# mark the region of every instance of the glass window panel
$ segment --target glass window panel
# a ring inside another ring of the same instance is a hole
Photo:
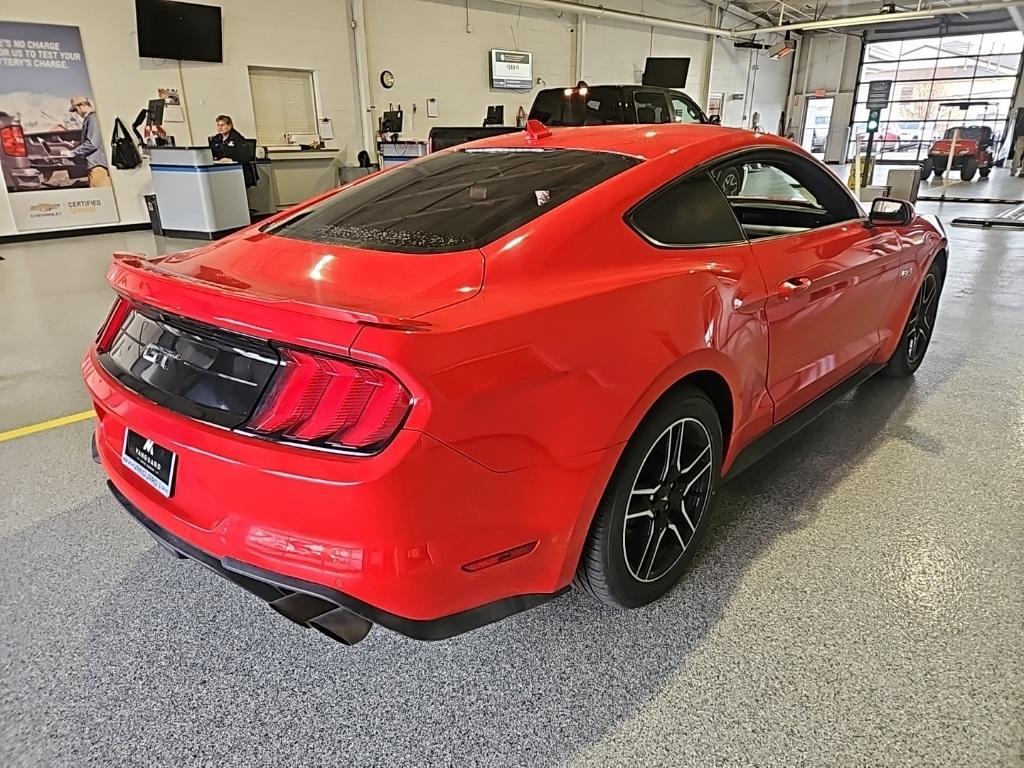
[[[1012,77],[991,77],[989,78],[977,78],[973,80],[973,87],[971,93],[971,99],[1000,98],[1012,98],[1016,83],[1016,78]]]
[[[966,100],[970,98],[973,80],[969,79],[959,79],[957,80],[936,80],[933,86],[931,99],[935,100]]]
[[[861,76],[861,82],[864,83],[879,80],[891,80],[895,79],[897,70],[899,64],[896,60],[891,62],[875,62],[865,63],[862,69]]]
[[[893,42],[881,42],[869,43],[865,52],[865,62],[890,61],[898,61],[900,58],[901,44],[900,40]]]
[[[1021,54],[1005,54],[1003,55],[988,55],[979,57],[975,76],[1003,76],[1016,77],[1020,68]]]
[[[911,60],[901,61],[899,65],[896,79],[900,81],[923,80],[930,80],[935,76],[936,60],[933,59],[929,60]]]
[[[933,81],[929,80],[924,81],[900,82],[893,85],[893,101],[922,101],[931,99],[933,90]]]
[[[937,61],[934,78],[940,79],[963,78],[973,77],[975,73],[977,62],[977,58],[967,57],[956,57],[952,58],[942,58]]]
[[[1013,53],[1018,53],[1024,51],[1024,33],[1017,31],[1012,32],[990,33],[981,36],[980,52],[985,54],[992,53],[1000,54]]]
[[[940,45],[940,38],[924,38],[926,39],[910,40],[903,41],[902,48],[899,58],[903,60],[914,59],[934,59],[939,55]]]

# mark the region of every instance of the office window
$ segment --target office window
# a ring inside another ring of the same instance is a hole
[[[312,72],[303,70],[249,67],[249,77],[258,141],[260,145],[286,145],[288,135],[318,136],[318,126]]]

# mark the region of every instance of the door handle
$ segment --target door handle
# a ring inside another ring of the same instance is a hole
[[[779,284],[778,293],[780,299],[785,300],[808,290],[812,284],[812,280],[807,277],[794,277],[786,280]]]

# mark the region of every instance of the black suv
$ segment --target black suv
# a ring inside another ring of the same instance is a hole
[[[539,120],[548,127],[617,124],[646,124],[679,123],[718,124],[718,116],[709,117],[691,98],[681,91],[660,87],[637,85],[580,85],[573,88],[549,88],[538,92],[528,118]]]

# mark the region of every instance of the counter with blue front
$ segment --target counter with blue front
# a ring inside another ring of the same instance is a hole
[[[203,239],[215,239],[250,224],[250,217],[242,166],[236,163],[214,163],[210,147],[150,147],[150,167],[164,236]]]

